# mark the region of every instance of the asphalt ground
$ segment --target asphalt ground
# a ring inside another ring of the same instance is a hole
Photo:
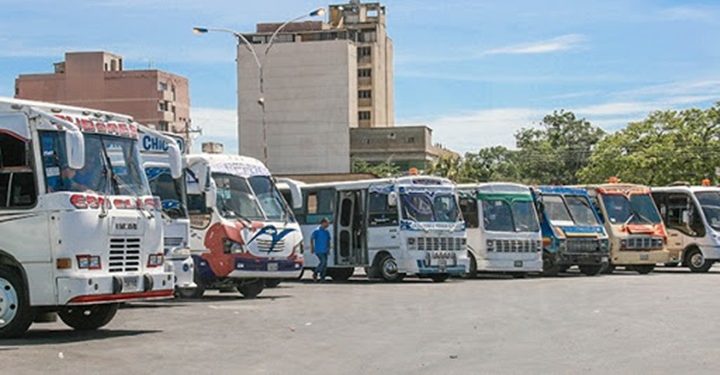
[[[523,279],[490,276],[474,280],[453,279],[441,284],[410,278],[398,284],[375,283],[358,276],[345,283],[286,282],[273,289],[266,289],[257,300],[245,300],[236,293],[210,292],[202,299],[127,304],[104,330],[87,333],[72,331],[60,322],[34,325],[24,339],[0,340],[0,374],[406,374],[569,374],[720,373],[720,292],[720,265],[707,274],[692,274],[683,269],[666,269],[646,276],[627,272],[588,278],[574,272],[554,278],[531,277]]]

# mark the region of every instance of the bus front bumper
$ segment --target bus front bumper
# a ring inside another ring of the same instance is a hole
[[[231,278],[261,278],[284,279],[297,279],[301,276],[303,269],[303,262],[302,258],[294,260],[286,259],[279,260],[259,259],[255,259],[235,258],[235,269],[227,276]]]
[[[600,265],[609,261],[609,256],[607,253],[599,252],[591,252],[585,253],[579,252],[571,253],[563,252],[558,254],[558,263],[564,265]]]
[[[177,288],[194,288],[197,286],[194,281],[194,262],[191,256],[183,258],[166,259],[166,271],[174,273],[174,286]]]
[[[542,259],[476,259],[478,271],[493,272],[541,272],[543,269],[543,264]]]
[[[57,278],[58,296],[58,302],[62,305],[82,305],[112,303],[172,298],[174,290],[173,274],[168,272],[151,273],[117,276],[106,274],[95,276],[91,274]]]
[[[668,263],[672,261],[672,258],[669,252],[665,250],[652,250],[650,251],[619,251],[613,255],[611,259],[613,265],[651,265]]]

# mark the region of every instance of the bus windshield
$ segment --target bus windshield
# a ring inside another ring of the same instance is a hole
[[[213,173],[212,177],[217,187],[217,208],[221,216],[230,219],[242,218],[248,220],[263,220],[264,216],[255,196],[250,188],[246,178],[233,175],[217,173]]]
[[[564,198],[575,224],[586,226],[594,226],[599,224],[595,215],[594,210],[591,206],[591,204],[587,198],[580,196],[575,196],[569,195],[564,197]]]
[[[263,212],[268,220],[292,220],[292,216],[288,210],[284,200],[272,180],[269,176],[253,176],[248,179],[251,187],[257,198]]]
[[[450,194],[431,194],[423,192],[412,192],[408,193],[401,193],[400,197],[403,219],[412,220],[418,222],[455,222],[460,220],[459,210],[456,201],[455,196]]]
[[[702,210],[705,216],[708,223],[712,228],[716,230],[720,230],[720,192],[697,192],[695,194],[700,204]]]
[[[632,194],[629,199],[623,195],[612,194],[602,195],[602,198],[608,220],[613,224],[618,224],[633,223],[640,224],[644,223],[655,224],[660,223],[661,219],[658,213],[652,198],[646,194]]]
[[[187,218],[187,211],[184,203],[185,199],[185,190],[184,177],[177,179],[173,179],[169,168],[165,167],[148,167],[145,170],[153,195],[160,197],[162,205],[162,212],[172,219],[183,218]]]
[[[530,201],[509,201],[501,199],[482,199],[483,208],[484,228],[489,231],[514,232],[534,232],[539,230],[535,209]]]
[[[65,140],[62,132],[41,132],[41,139],[42,156],[47,187],[49,192],[85,192],[106,195],[150,195],[150,189],[145,175],[142,171],[139,151],[137,147],[137,140],[108,135],[94,134],[85,134],[85,164],[83,168],[78,170],[69,168],[65,151]]]

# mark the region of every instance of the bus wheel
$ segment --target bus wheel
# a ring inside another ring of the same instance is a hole
[[[469,263],[469,267],[468,271],[465,275],[464,274],[465,278],[473,279],[477,278],[478,272],[477,267],[477,263],[474,255],[470,252],[468,252]]]
[[[205,286],[198,273],[196,268],[193,276],[196,287],[194,288],[176,288],[175,294],[178,298],[185,299],[199,299],[203,297],[205,290]]]
[[[18,337],[25,333],[32,323],[34,317],[28,301],[27,295],[24,284],[20,276],[11,269],[0,266],[0,338],[7,338]]]
[[[332,279],[334,281],[347,281],[354,273],[354,268],[350,267],[346,267],[342,268],[338,268],[328,269],[328,274]]]
[[[252,280],[243,281],[240,285],[237,286],[237,290],[242,294],[245,299],[254,299],[263,291],[264,287],[264,281],[261,279],[256,279]]]
[[[385,281],[392,282],[397,282],[403,279],[405,275],[399,272],[396,260],[389,254],[385,254],[379,259],[378,264],[379,272],[381,276]]]
[[[603,269],[603,265],[580,265],[579,268],[581,273],[587,276],[594,276],[600,273]]]
[[[431,278],[433,282],[439,283],[444,282],[449,278],[449,274],[434,274],[429,277]]]
[[[689,269],[693,272],[697,273],[701,273],[708,272],[712,266],[714,262],[706,261],[700,249],[694,248],[687,252],[686,259],[686,263]]]
[[[636,265],[631,268],[627,267],[625,267],[629,270],[631,270],[639,273],[640,274],[645,275],[650,273],[654,270],[655,266],[656,265]]]
[[[275,288],[279,286],[281,282],[281,279],[265,279],[264,282],[264,286],[267,288]]]
[[[98,329],[108,324],[115,316],[120,305],[115,303],[113,304],[104,304],[81,306],[75,306],[63,309],[58,312],[59,316],[64,323],[76,330],[85,331]]]
[[[561,267],[557,262],[556,258],[554,255],[547,252],[543,252],[543,276],[556,276],[560,273]]]
[[[615,265],[608,263],[607,263],[605,267],[602,271],[603,274],[612,274],[615,270],[616,269]]]

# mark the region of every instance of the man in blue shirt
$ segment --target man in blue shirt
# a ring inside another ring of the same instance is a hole
[[[319,261],[318,265],[313,272],[313,280],[317,281],[318,274],[321,282],[325,280],[326,275],[328,254],[331,247],[331,235],[328,229],[329,221],[327,218],[323,218],[320,223],[320,226],[311,234],[311,253],[316,255]]]

